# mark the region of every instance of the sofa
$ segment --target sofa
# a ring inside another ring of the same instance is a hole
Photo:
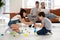
[[[53,13],[59,16],[60,16],[60,9],[53,9],[55,10],[50,10],[50,13]],[[53,18],[54,19],[50,19],[52,23],[59,23],[59,21]],[[10,13],[10,19],[13,17],[19,13]],[[32,8],[25,8],[26,12],[27,10],[27,15],[30,13],[31,9]],[[24,19],[28,22],[30,21],[28,19]],[[39,18],[38,21],[39,23]]]

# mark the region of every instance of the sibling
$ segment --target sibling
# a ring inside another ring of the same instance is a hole
[[[44,12],[40,12],[38,15],[41,22],[41,25],[34,25],[36,26],[40,26],[42,29],[38,31],[37,32],[38,35],[46,35],[48,32],[51,33],[51,27],[52,25],[50,20],[49,19],[45,17],[45,13]]]
[[[26,22],[26,20],[25,20],[27,16],[26,10],[25,9],[21,9],[19,14],[15,16],[10,20],[8,24],[9,28],[8,29],[12,31],[14,31],[18,33],[20,33],[19,26],[17,23],[23,23],[29,25],[33,22]]]

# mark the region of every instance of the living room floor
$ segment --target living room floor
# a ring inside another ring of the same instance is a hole
[[[50,35],[39,35],[41,36],[37,35],[30,35],[26,36],[20,35],[18,37],[14,37],[9,34],[8,33],[3,35],[2,37],[1,34],[1,33],[5,33],[4,32],[7,27],[3,26],[5,27],[0,27],[0,40],[60,40],[60,23],[53,23],[52,32],[54,34]],[[31,32],[32,32],[32,31],[31,30]]]

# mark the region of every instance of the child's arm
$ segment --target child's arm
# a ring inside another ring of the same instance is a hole
[[[44,23],[41,23],[40,27],[43,28],[44,27]]]
[[[18,17],[20,22],[22,20],[21,16],[17,16],[17,19]]]
[[[10,20],[15,20],[19,19],[20,15],[17,15],[11,18],[13,19]]]
[[[39,27],[43,28],[44,27],[44,23],[41,23],[41,25],[35,24],[35,27]]]
[[[32,21],[28,22],[27,22],[23,19],[22,18],[21,23],[27,24],[25,25],[30,25],[34,23]]]

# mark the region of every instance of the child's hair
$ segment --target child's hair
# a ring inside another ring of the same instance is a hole
[[[46,2],[42,2],[41,3],[42,6],[42,3],[46,4],[44,3]],[[44,8],[45,10],[45,7]]]
[[[25,12],[26,14],[26,10],[21,8],[19,15],[22,17],[20,18],[24,18],[23,13]]]
[[[39,1],[36,1],[35,4],[39,4]]]
[[[45,17],[45,13],[43,12],[39,12],[38,16],[42,16]]]

